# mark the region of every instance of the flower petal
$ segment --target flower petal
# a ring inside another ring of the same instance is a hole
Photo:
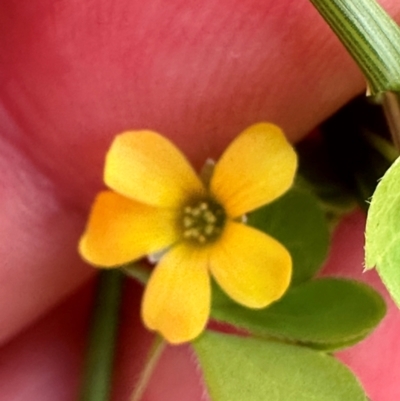
[[[169,209],[156,208],[136,202],[110,191],[104,191],[99,194],[94,203],[85,232],[80,241],[79,250],[84,259],[92,264],[104,267],[114,267],[137,259],[172,245],[178,238],[175,213]]]
[[[165,255],[155,269],[147,285],[144,296],[142,308],[142,314],[144,322],[149,329],[158,331],[171,343],[177,344],[191,340],[199,335],[205,327],[210,312],[210,280],[207,268],[208,262],[208,253],[193,250],[183,244],[175,247]]]
[[[271,201],[283,194],[292,184],[297,164],[297,157],[292,147],[288,142],[280,128],[272,124],[264,123],[259,123],[248,128],[232,142],[216,165],[211,182],[211,191],[226,209],[229,216],[238,217]]]
[[[248,307],[255,308],[261,308],[280,298],[289,286],[291,276],[292,264],[291,256],[284,246],[271,237],[259,231],[239,223],[229,221],[222,236],[212,249],[210,256],[210,269],[217,282],[232,299]]]
[[[175,207],[193,193],[203,192],[203,186],[200,180],[182,153],[167,139],[152,131],[128,131],[117,136],[111,146],[106,158],[104,178],[106,184],[117,192],[127,197],[146,204],[161,207]]]

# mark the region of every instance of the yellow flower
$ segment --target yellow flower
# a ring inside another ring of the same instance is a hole
[[[161,251],[165,252],[152,274],[146,288],[142,305],[142,318],[149,329],[159,331],[170,343],[179,343],[191,340],[201,333],[207,322],[210,309],[210,273],[229,296],[239,303],[251,308],[261,308],[280,298],[286,290],[290,282],[292,263],[290,255],[284,246],[268,235],[243,224],[244,214],[276,199],[291,186],[297,163],[296,154],[279,128],[272,124],[260,123],[248,128],[232,142],[215,166],[208,184],[203,183],[179,150],[165,138],[153,131],[133,131],[123,133],[116,137],[107,155],[104,178],[107,186],[113,190],[101,192],[95,200],[86,230],[80,242],[80,253],[89,263],[102,267],[116,267]]]

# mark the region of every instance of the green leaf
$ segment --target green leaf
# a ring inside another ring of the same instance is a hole
[[[297,284],[312,278],[322,265],[326,257],[329,245],[329,232],[328,225],[323,212],[316,198],[310,193],[294,188],[293,188],[276,201],[249,214],[248,219],[248,224],[261,230],[267,233],[285,245],[291,254],[293,261],[293,273],[292,284]]]
[[[400,307],[400,159],[399,157],[386,173],[380,182],[373,196],[369,210],[367,220],[366,231],[365,264],[367,269],[376,266],[378,272],[398,306]]]
[[[331,351],[352,345],[364,338],[376,327],[385,314],[386,309],[385,304],[380,295],[367,285],[355,281],[330,278],[326,278],[307,282],[289,290],[281,300],[262,310],[254,310],[243,307],[233,302],[226,296],[217,290],[213,292],[214,300],[212,315],[214,319],[225,322],[246,330],[254,335],[267,338],[273,338],[294,343],[299,343],[318,349]]]
[[[292,345],[263,341],[254,339],[207,332],[192,344],[199,360],[210,397],[213,401],[258,401],[262,400],[285,401],[366,401],[366,397],[359,383],[352,373],[343,365],[332,357],[306,348]]]

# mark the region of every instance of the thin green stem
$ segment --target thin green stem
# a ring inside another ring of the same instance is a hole
[[[100,272],[98,280],[95,305],[92,317],[92,325],[90,333],[81,391],[79,401],[107,401],[110,395],[115,345],[119,316],[119,312],[123,279],[123,274],[117,270],[105,270]]]
[[[382,101],[383,108],[385,113],[387,122],[389,127],[394,145],[396,149],[400,151],[400,99],[398,94],[391,92],[386,92],[381,96],[383,96]]]
[[[140,401],[145,391],[153,373],[155,368],[164,349],[166,344],[161,337],[156,337],[152,347],[149,353],[147,361],[136,385],[136,387],[131,397],[130,401]]]
[[[310,0],[339,38],[362,70],[367,80],[372,95],[387,91],[400,91],[400,29],[375,0]]]
[[[399,156],[399,152],[393,145],[390,141],[385,139],[379,135],[370,131],[366,131],[363,135],[363,139],[365,140],[367,144],[377,151],[382,157],[390,163],[393,163]],[[394,133],[391,135],[394,136]]]

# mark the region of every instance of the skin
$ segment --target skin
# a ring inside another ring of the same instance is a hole
[[[102,186],[102,167],[105,153],[114,135],[126,129],[151,128],[164,134],[179,146],[198,169],[207,157],[217,158],[232,138],[248,125],[257,121],[271,121],[281,126],[292,141],[297,141],[354,96],[365,91],[365,83],[356,66],[308,1],[238,0],[177,0],[121,1],[101,0],[89,2],[42,0],[33,3],[11,0],[0,6],[0,170],[0,261],[0,340],[1,344],[0,381],[2,400],[73,401],[76,397],[87,325],[92,299],[94,270],[80,261],[76,248],[93,196]],[[373,401],[391,401],[400,397],[400,383],[395,379],[400,360],[400,314],[389,301],[389,314],[371,338],[350,350],[341,353],[340,357],[357,372]],[[113,401],[126,401],[152,338],[143,328],[138,315],[141,291],[137,284],[129,283],[124,300]],[[187,346],[167,348],[144,397],[147,401],[200,400],[204,391],[198,371]],[[384,293],[383,288],[374,272],[362,275],[364,216],[357,214],[348,218],[338,229],[325,274],[336,274],[366,280]],[[400,5],[397,0],[386,0],[383,5],[399,21]]]

